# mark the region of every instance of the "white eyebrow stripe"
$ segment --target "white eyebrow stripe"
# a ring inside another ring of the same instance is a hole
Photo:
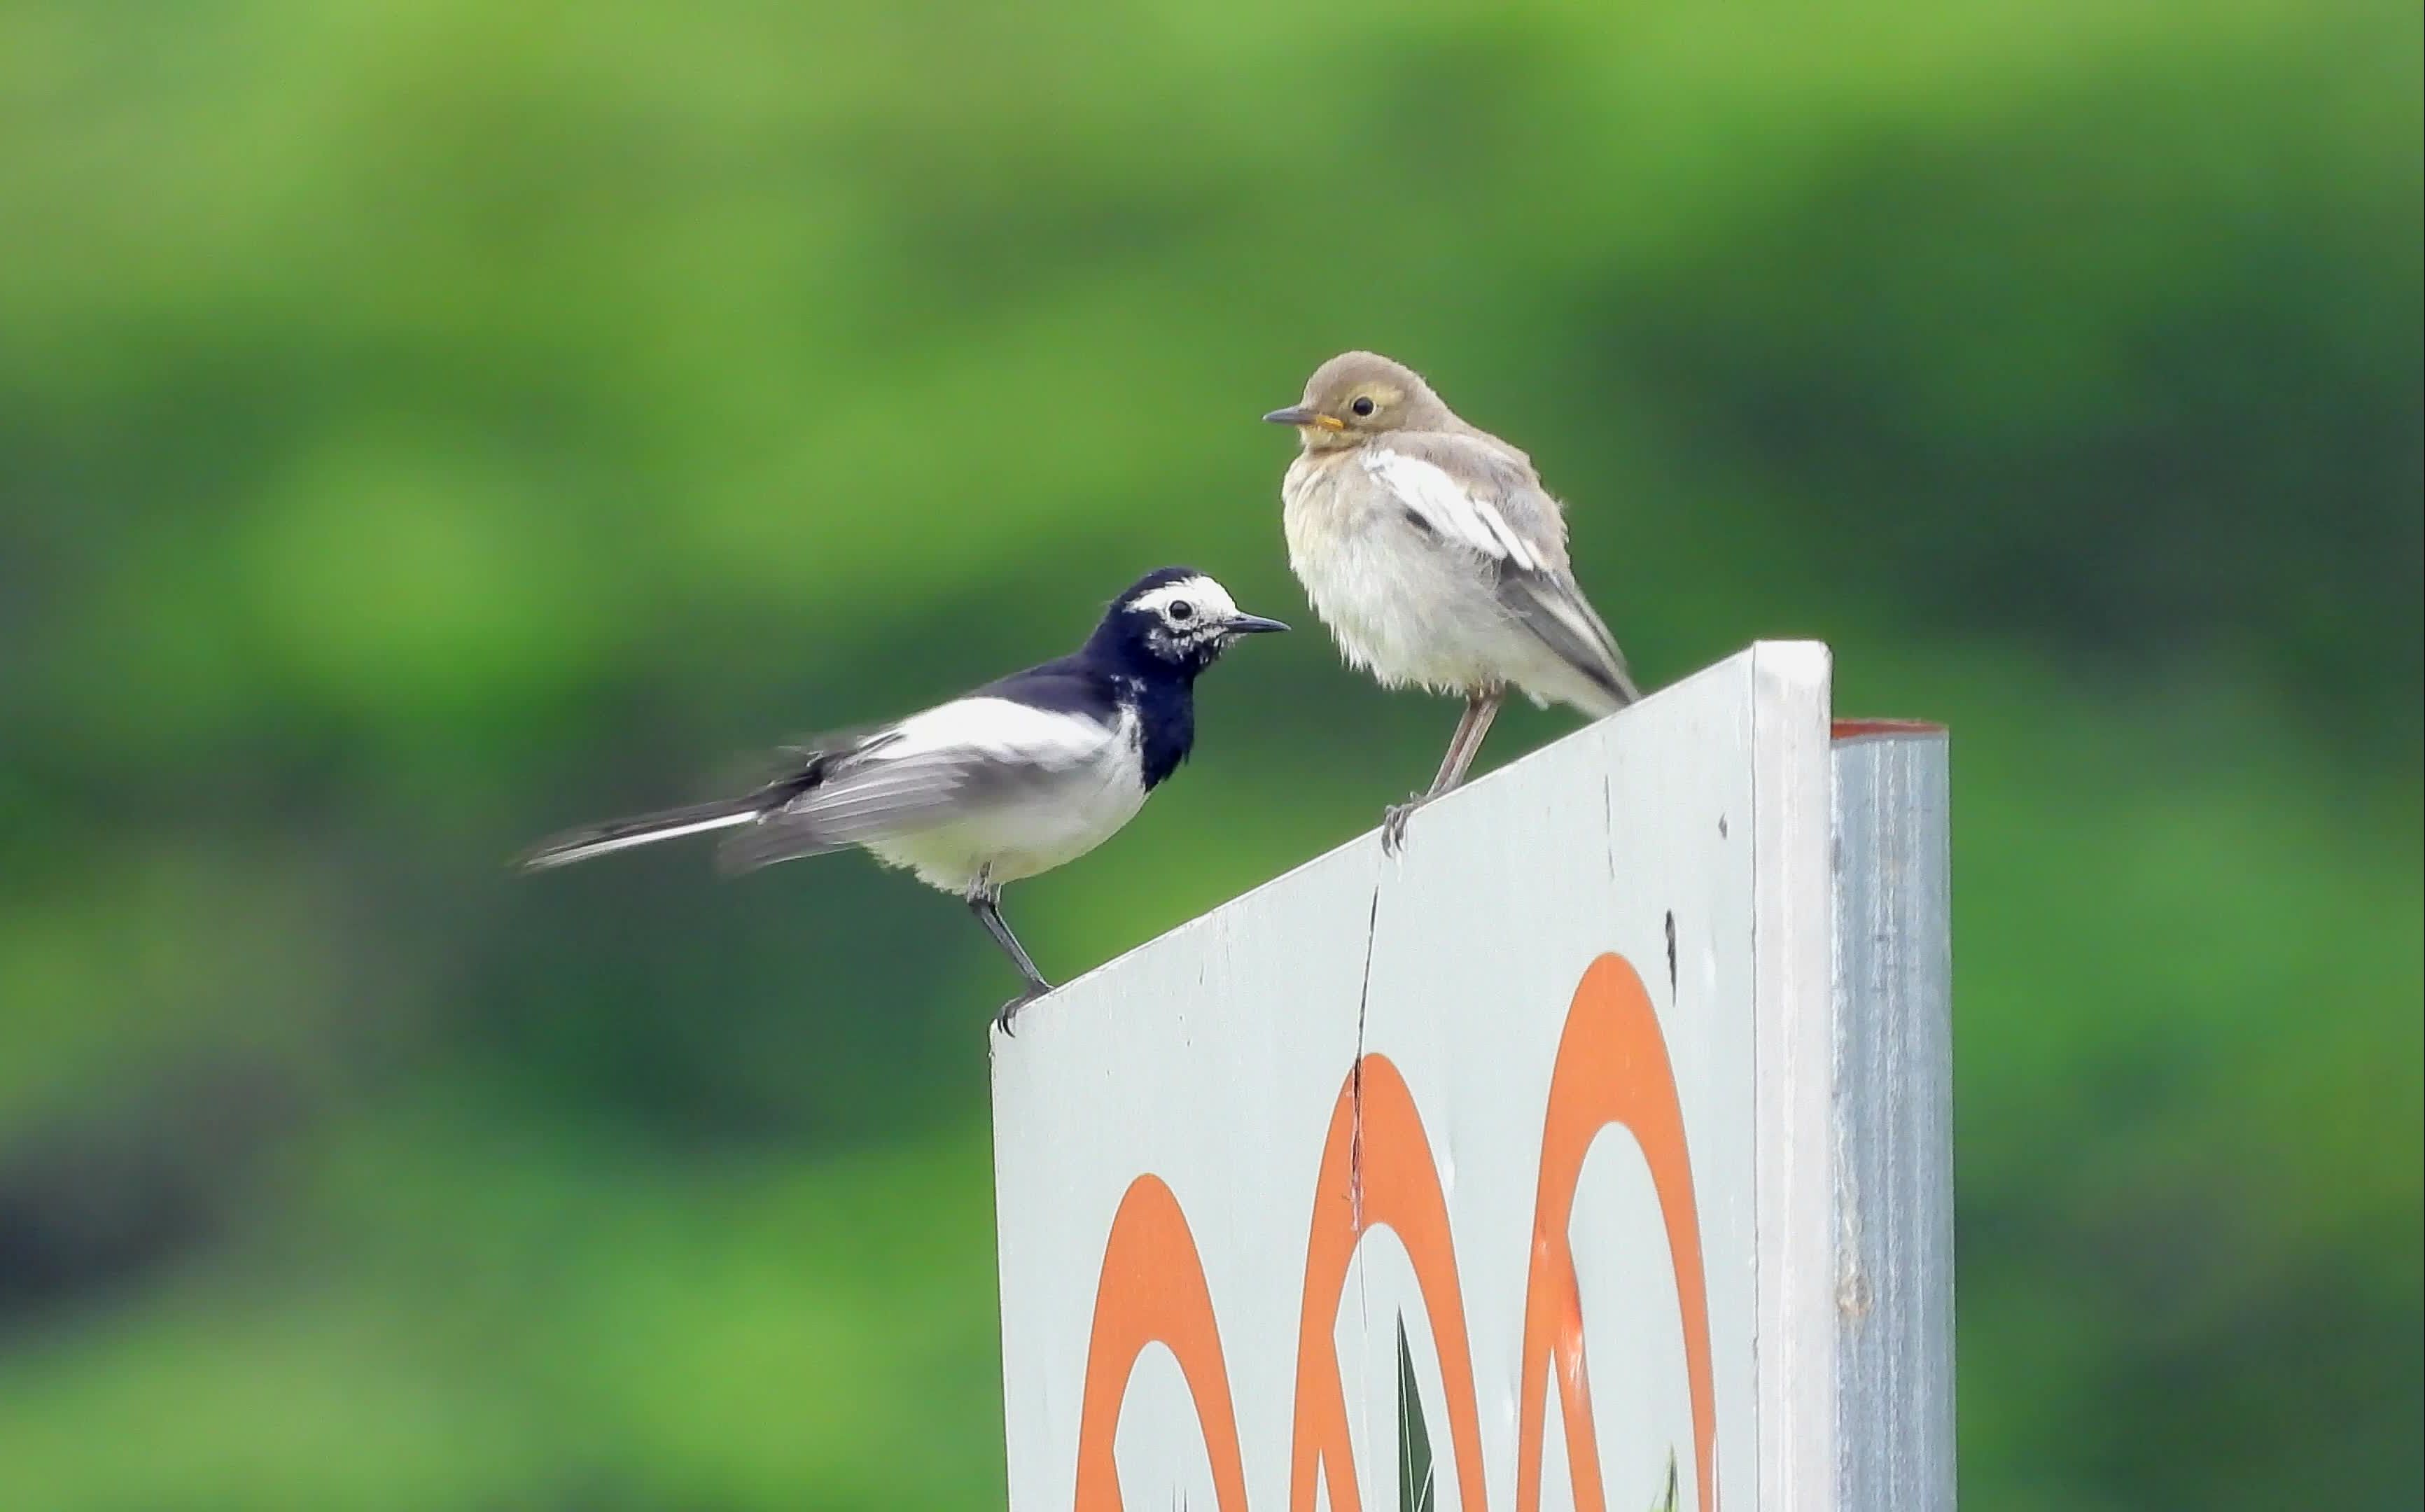
[[[1132,606],[1161,614],[1174,600],[1190,600],[1201,619],[1213,620],[1234,617],[1237,612],[1235,603],[1222,586],[1208,576],[1200,574],[1176,582],[1164,585],[1138,596]]]
[[[1446,471],[1431,461],[1378,447],[1366,450],[1360,460],[1365,471],[1387,488],[1409,511],[1444,538],[1525,571],[1540,571],[1540,559],[1490,501],[1479,498]]]

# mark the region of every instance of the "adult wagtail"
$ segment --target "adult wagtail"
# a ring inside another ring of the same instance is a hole
[[[1194,683],[1240,635],[1288,629],[1281,621],[1243,613],[1217,581],[1187,568],[1165,568],[1145,576],[1118,597],[1082,649],[893,723],[865,728],[787,748],[783,775],[743,796],[588,827],[549,839],[519,861],[535,871],[705,831],[724,831],[717,860],[731,874],[856,845],[966,902],[1019,971],[1026,986],[995,1017],[1006,1033],[1018,1009],[1051,989],[999,911],[1002,888],[1083,857],[1121,828],[1189,754],[1194,741]]]

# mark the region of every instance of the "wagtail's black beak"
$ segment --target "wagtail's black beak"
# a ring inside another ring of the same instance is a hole
[[[1291,629],[1290,625],[1277,619],[1257,616],[1241,614],[1230,619],[1226,628],[1231,635],[1242,635],[1286,632]]]
[[[1316,426],[1326,429],[1339,430],[1345,428],[1343,423],[1309,406],[1297,405],[1270,411],[1261,417],[1264,422],[1295,426]]]

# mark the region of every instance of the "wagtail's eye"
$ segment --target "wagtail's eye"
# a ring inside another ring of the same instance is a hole
[[[1368,395],[1358,395],[1352,403],[1350,407],[1353,413],[1360,417],[1367,417],[1373,414],[1375,408],[1374,401]]]
[[[1166,611],[1168,619],[1175,622],[1184,622],[1192,619],[1195,613],[1194,606],[1186,601],[1173,601],[1168,606]]]

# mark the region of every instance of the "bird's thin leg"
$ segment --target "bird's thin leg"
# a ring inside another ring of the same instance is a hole
[[[1415,810],[1460,786],[1504,699],[1503,689],[1493,688],[1470,695],[1430,789],[1385,811],[1382,837],[1385,851],[1394,855],[1403,849],[1405,828]]]
[[[1504,689],[1492,689],[1471,697],[1426,798],[1437,797],[1461,785],[1504,700]]]
[[[969,894],[969,906],[998,945],[1008,956],[1026,984],[1022,991],[1004,1005],[993,1021],[1008,1035],[1013,1018],[1023,1005],[1052,990],[1052,984],[1045,979],[1002,917],[999,904],[1000,889],[988,886]]]

